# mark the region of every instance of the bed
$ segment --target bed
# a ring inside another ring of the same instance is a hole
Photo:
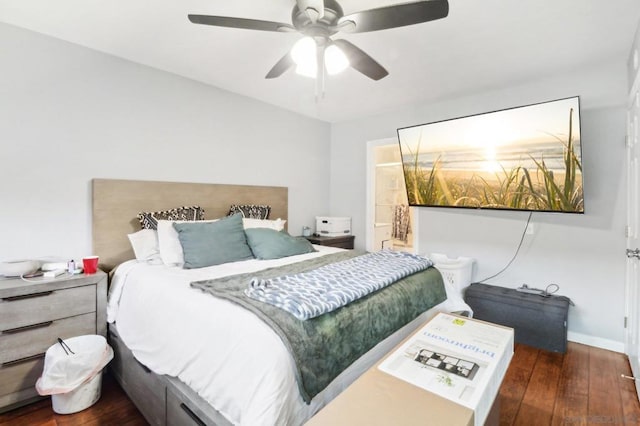
[[[332,256],[342,256],[343,249],[315,246],[317,251],[269,260],[251,259],[208,267],[186,269],[136,261],[127,235],[136,232],[140,226],[136,218],[137,212],[167,209],[173,206],[198,204],[205,210],[207,220],[225,216],[231,204],[262,204],[271,206],[271,218],[287,219],[288,188],[274,187],[134,181],[94,179],[93,184],[93,237],[95,254],[100,256],[101,268],[113,270],[108,304],[109,340],[116,355],[111,367],[115,377],[148,421],[154,425],[212,424],[297,425],[304,423],[396,344],[437,312],[467,309],[463,301],[448,288],[446,301],[426,310],[374,346],[330,380],[326,386],[306,398],[296,373],[299,369],[280,336],[253,312],[245,310],[232,302],[205,294],[191,284],[221,277],[258,273],[266,269],[321,261]],[[432,268],[429,274],[440,274]]]

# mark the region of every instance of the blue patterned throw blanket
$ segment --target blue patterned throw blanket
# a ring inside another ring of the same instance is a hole
[[[300,320],[307,320],[335,310],[385,287],[405,277],[426,269],[432,266],[432,262],[427,258],[408,253],[389,250],[383,250],[378,252],[370,253],[301,273],[264,279],[253,278],[245,292],[247,296],[259,301],[271,304],[290,313]]]

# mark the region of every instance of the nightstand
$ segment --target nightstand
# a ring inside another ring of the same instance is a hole
[[[64,339],[80,335],[95,334],[106,335],[107,274],[99,270],[96,274],[86,275],[68,275],[52,279],[35,278],[28,282],[18,279],[0,279],[0,413],[33,401],[39,398],[34,386],[37,379],[42,374],[45,351],[56,342],[58,337]]]
[[[351,235],[346,235],[342,236],[337,236],[333,237],[325,236],[312,236],[304,237],[313,244],[327,246],[342,248],[347,249],[353,249],[355,236]]]

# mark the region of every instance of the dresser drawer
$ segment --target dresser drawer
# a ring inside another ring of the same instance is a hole
[[[34,359],[30,359],[15,363],[0,366],[0,407],[8,406],[25,397],[30,397],[38,395],[34,386],[36,381],[42,374],[44,362],[44,355]]]
[[[89,313],[68,318],[40,323],[35,325],[17,329],[7,330],[0,332],[0,364],[24,358],[43,353],[52,345],[56,343],[58,337],[65,339],[76,336],[96,333],[96,317],[95,312]]]
[[[4,298],[0,300],[0,315],[2,330],[13,329],[63,318],[96,311],[96,285],[91,285],[84,286],[46,292],[31,294],[23,296]]]

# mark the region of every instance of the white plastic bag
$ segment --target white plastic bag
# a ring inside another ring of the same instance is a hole
[[[63,340],[67,347],[67,353],[60,343],[57,343],[46,350],[42,376],[36,382],[36,390],[41,395],[51,395],[69,392],[94,378],[108,363],[113,357],[113,350],[107,343],[105,337],[98,335],[84,335]],[[68,352],[69,348],[74,353]]]

